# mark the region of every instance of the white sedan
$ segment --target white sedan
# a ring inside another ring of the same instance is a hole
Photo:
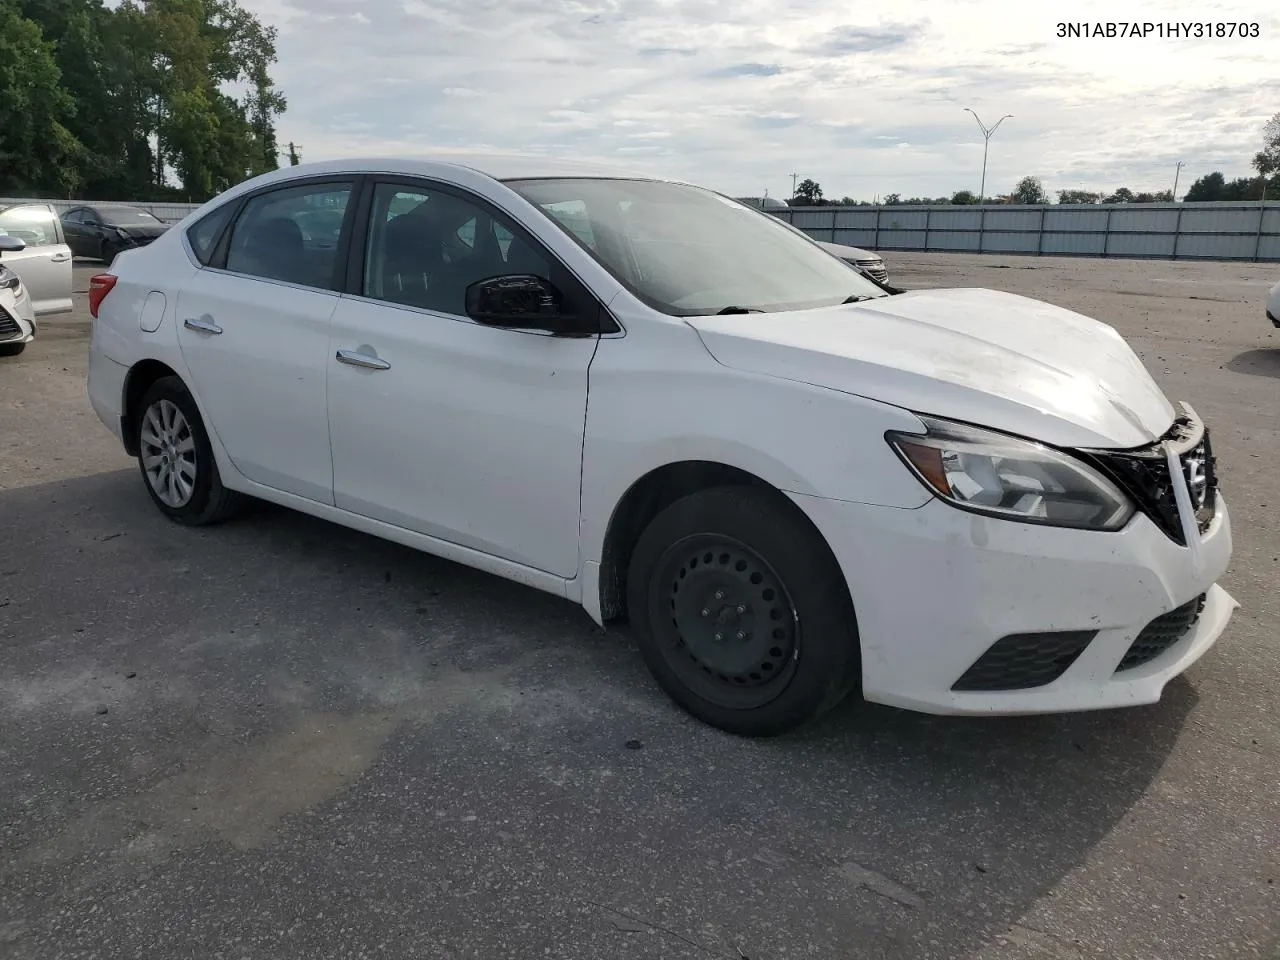
[[[673,699],[702,720],[742,735],[777,735],[817,716],[849,695],[934,713],[1034,713],[1150,703],[1222,635],[1236,603],[1217,583],[1232,556],[1231,529],[1205,426],[1190,407],[1171,404],[1112,327],[1046,303],[985,289],[925,290],[891,294],[771,216],[693,186],[548,161],[490,157],[467,161],[346,161],[286,168],[234,187],[144,249],[125,251],[91,285],[90,400],[138,463],[142,484],[160,512],[185,525],[226,519],[248,494],[567,597],[598,623],[627,618],[650,670]],[[332,232],[307,227],[322,213],[335,223]]]
[[[888,273],[883,259],[879,254],[862,248],[822,241],[816,241],[821,248],[832,255],[867,273],[882,284],[888,282]]]

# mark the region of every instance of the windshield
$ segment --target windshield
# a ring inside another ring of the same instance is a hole
[[[669,315],[686,316],[749,311],[773,312],[834,305],[888,294],[863,275],[772,217],[704,189],[665,182],[586,178],[582,179],[507,181],[507,185],[535,204],[647,305]]]
[[[111,224],[155,224],[161,222],[157,217],[146,211],[134,208],[120,207],[99,208],[104,221]]]

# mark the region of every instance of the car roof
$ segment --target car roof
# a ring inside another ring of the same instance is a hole
[[[422,176],[438,174],[448,169],[468,169],[498,180],[574,178],[587,177],[657,180],[670,179],[600,162],[572,160],[533,155],[494,153],[461,153],[440,152],[406,156],[372,156],[306,163],[281,169],[278,174],[299,176],[324,173],[375,172]]]

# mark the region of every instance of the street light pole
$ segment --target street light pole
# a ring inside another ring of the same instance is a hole
[[[1003,116],[993,125],[989,128],[984,125],[975,111],[970,108],[964,108],[966,112],[970,112],[974,117],[984,135],[984,150],[979,201],[980,206],[985,198],[985,179],[989,142],[991,138],[1002,123],[1004,119],[1012,118],[1012,114]]]
[[[1184,165],[1184,161],[1178,161],[1176,165],[1175,174],[1174,187],[1173,185],[1172,198],[1173,202],[1177,202],[1177,189],[1180,172]]]

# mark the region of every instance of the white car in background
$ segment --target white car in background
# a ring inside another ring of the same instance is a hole
[[[823,250],[865,272],[877,281],[883,284],[888,282],[888,272],[882,257],[877,253],[860,248],[823,241],[815,241]]]
[[[72,311],[72,254],[63,234],[60,220],[51,206],[41,203],[18,203],[0,208],[0,356],[11,356],[22,352],[36,334],[38,317]]]
[[[1280,282],[1278,282],[1271,290],[1268,299],[1266,309],[1266,314],[1274,326],[1280,328]]]
[[[249,494],[545,590],[580,604],[598,624],[626,617],[652,674],[673,699],[702,720],[742,735],[779,734],[819,715],[848,695],[927,712],[994,715],[1093,709],[1149,703],[1219,639],[1236,604],[1220,585],[1233,542],[1205,425],[1188,406],[1174,407],[1112,327],[1044,302],[979,288],[891,293],[778,220],[698,187],[552,160],[487,156],[469,160],[362,160],[292,166],[233,187],[144,248],[124,251],[90,285],[89,397],[98,415],[138,460],[141,483],[161,513],[188,526],[226,519]],[[339,225],[333,236],[303,229],[323,210]]]
[[[33,338],[36,327],[36,319],[30,295],[20,276],[12,270],[0,259],[0,357],[14,356],[22,352],[29,341]],[[6,252],[13,253],[23,250],[22,242],[0,235],[0,258]]]

